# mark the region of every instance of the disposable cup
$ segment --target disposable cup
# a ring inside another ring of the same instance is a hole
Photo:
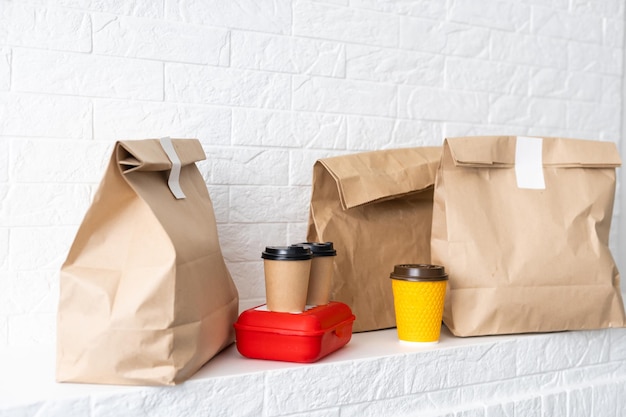
[[[310,248],[313,255],[308,287],[306,304],[316,306],[328,304],[330,300],[330,289],[332,284],[334,260],[337,254],[332,242],[316,243],[318,242],[305,242],[298,245]]]
[[[305,310],[309,278],[312,260],[312,253],[310,249],[300,246],[268,246],[262,254],[264,261],[264,270],[267,308],[271,311],[280,312],[299,313]]]
[[[398,339],[405,342],[434,343],[439,341],[445,296],[448,277],[443,266],[423,264],[404,264],[395,266],[391,275]]]

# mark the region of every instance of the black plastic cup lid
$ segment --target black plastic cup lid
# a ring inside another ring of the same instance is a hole
[[[272,260],[307,260],[312,259],[313,254],[311,250],[307,247],[295,245],[289,246],[270,246],[266,247],[261,256],[263,259]]]
[[[326,242],[322,243],[314,242],[304,242],[296,245],[300,246],[307,247],[313,252],[313,257],[332,256],[336,256],[336,251],[333,246],[333,242]]]
[[[394,271],[390,274],[390,278],[393,279],[411,281],[439,281],[448,280],[448,276],[445,272],[445,268],[443,266],[427,264],[402,264],[394,266]]]

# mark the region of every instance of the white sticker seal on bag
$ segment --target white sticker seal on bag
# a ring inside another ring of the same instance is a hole
[[[181,162],[170,138],[168,137],[164,137],[160,139],[160,141],[162,147],[172,164],[170,174],[168,180],[168,185],[172,193],[176,199],[182,199],[186,198],[186,197],[180,186],[179,180],[181,168]]]
[[[515,165],[515,170],[518,188],[529,189],[545,189],[545,183],[543,171],[542,152],[543,138],[538,138],[518,136],[516,142]]]

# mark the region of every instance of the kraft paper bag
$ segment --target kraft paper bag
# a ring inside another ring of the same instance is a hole
[[[318,160],[314,165],[312,192],[308,225],[307,240],[321,242],[332,241],[337,252],[334,265],[331,299],[349,304],[356,318],[352,331],[357,332],[395,327],[395,320],[392,289],[389,276],[395,264],[404,263],[422,263],[430,261],[430,240],[433,188],[437,166],[441,155],[441,147],[424,147],[367,152]]]
[[[234,339],[233,325],[238,316],[238,294],[221,253],[212,203],[205,182],[195,163],[206,158],[198,140],[165,138],[118,142],[98,191],[78,231],[60,274],[60,298],[58,310],[57,381],[143,385],[173,385],[188,378]]]
[[[571,139],[496,136],[451,138],[446,140],[435,186],[432,237],[432,262],[444,265],[449,275],[449,287],[444,309],[444,323],[456,336],[465,336],[623,327],[626,323],[620,289],[620,278],[608,245],[615,190],[615,168],[622,164],[614,143]]]

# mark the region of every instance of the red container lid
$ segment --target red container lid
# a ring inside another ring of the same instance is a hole
[[[236,332],[236,345],[239,352],[244,356],[249,358],[309,363],[314,362],[342,347],[350,341],[352,333],[352,325],[355,317],[347,305],[339,302],[330,302],[329,304],[308,309],[301,313],[270,312],[265,305],[244,311],[234,325]]]
[[[290,334],[308,336],[313,336],[322,334],[334,328],[347,321],[353,321],[355,317],[350,309],[346,304],[338,302],[330,302],[328,305],[313,307],[301,313],[271,312],[264,306],[260,306],[243,312],[234,326],[239,329],[249,329],[254,328],[255,330],[266,329],[273,332],[283,334]]]

